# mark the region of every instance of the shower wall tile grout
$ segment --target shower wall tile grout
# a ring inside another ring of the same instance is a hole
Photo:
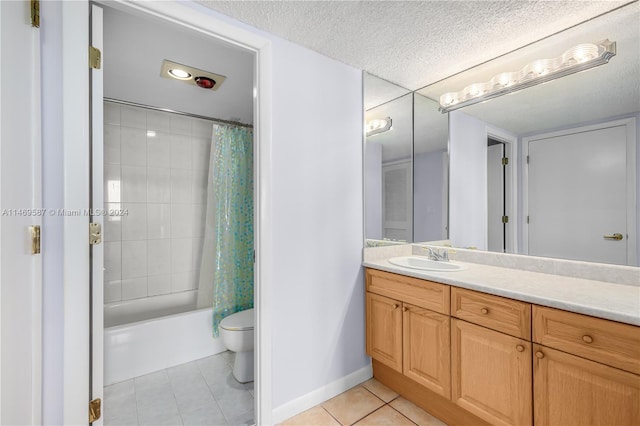
[[[112,215],[105,218],[104,236],[105,246],[105,303],[110,303],[165,294],[197,290],[201,251],[204,237],[208,168],[213,123],[206,120],[108,102],[104,106],[105,134],[104,143],[105,207],[111,211],[123,211],[123,215]]]

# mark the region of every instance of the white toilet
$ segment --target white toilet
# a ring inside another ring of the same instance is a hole
[[[219,329],[220,336],[224,345],[227,349],[236,353],[233,369],[233,375],[237,381],[244,383],[254,381],[254,364],[253,360],[254,348],[254,309],[248,309],[243,311],[238,312],[226,317],[220,322]]]

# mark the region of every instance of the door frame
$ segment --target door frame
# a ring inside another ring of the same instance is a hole
[[[522,138],[522,148],[523,180],[522,191],[523,199],[522,232],[523,254],[528,254],[528,225],[526,220],[528,213],[528,173],[527,158],[529,154],[529,141],[550,138],[620,126],[626,126],[626,163],[627,171],[626,176],[627,216],[627,266],[638,266],[637,251],[637,234],[636,225],[637,221],[636,202],[636,153],[637,137],[636,128],[637,124],[635,116],[627,118],[608,121],[595,124],[578,126],[562,130],[542,133]]]
[[[489,138],[497,140],[504,143],[504,156],[509,158],[509,163],[505,168],[505,215],[509,217],[509,220],[505,227],[505,231],[507,235],[505,242],[505,253],[517,254],[518,240],[517,226],[518,221],[517,196],[518,187],[517,180],[517,166],[518,150],[517,146],[518,138],[514,135],[507,132],[499,128],[487,125],[486,130],[485,143]],[[486,170],[485,171],[484,197],[485,203],[485,218],[488,218],[488,194]],[[485,226],[484,246],[488,248],[488,226]]]
[[[271,366],[271,324],[270,320],[271,256],[272,235],[270,230],[271,208],[272,58],[272,45],[269,39],[225,20],[214,11],[192,2],[138,2],[127,0],[99,2],[132,14],[142,15],[174,23],[200,33],[252,51],[255,55],[254,118],[254,174],[255,232],[254,241],[256,253],[254,279],[254,303],[256,311],[255,356],[255,412],[257,425],[272,423]],[[63,2],[64,27],[62,64],[65,71],[64,78],[69,84],[63,85],[63,119],[68,135],[64,140],[65,176],[64,182],[65,206],[89,207],[88,179],[89,175],[89,75],[87,47],[89,43],[89,1],[84,0],[77,2]],[[89,381],[89,326],[88,291],[89,269],[88,218],[65,218],[65,238],[63,254],[65,259],[64,352],[64,424],[86,424]]]

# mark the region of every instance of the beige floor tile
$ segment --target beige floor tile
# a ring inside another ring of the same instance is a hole
[[[375,379],[373,378],[361,384],[366,388],[377,396],[385,402],[388,403],[399,396],[397,393]]]
[[[378,425],[383,426],[383,425],[394,426],[415,426],[414,423],[392,408],[388,404],[380,409],[369,415],[360,421],[356,423],[356,426],[374,426]]]
[[[391,401],[390,405],[405,416],[420,426],[447,426],[447,425],[411,402],[401,397]]]
[[[340,423],[333,418],[327,411],[320,406],[316,406],[287,420],[280,425],[283,426],[340,426]]]
[[[363,418],[382,406],[385,403],[370,392],[361,386],[357,386],[333,398],[322,405],[327,411],[343,425],[350,425]]]

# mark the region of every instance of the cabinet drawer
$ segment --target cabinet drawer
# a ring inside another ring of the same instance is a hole
[[[527,303],[459,288],[451,287],[451,315],[460,319],[527,340],[531,340],[531,305]]]
[[[534,305],[533,310],[533,340],[537,343],[628,371],[640,374],[640,327],[568,312]]]
[[[449,286],[429,281],[371,269],[366,269],[366,290],[370,292],[382,295],[420,307],[444,314],[449,314]]]

